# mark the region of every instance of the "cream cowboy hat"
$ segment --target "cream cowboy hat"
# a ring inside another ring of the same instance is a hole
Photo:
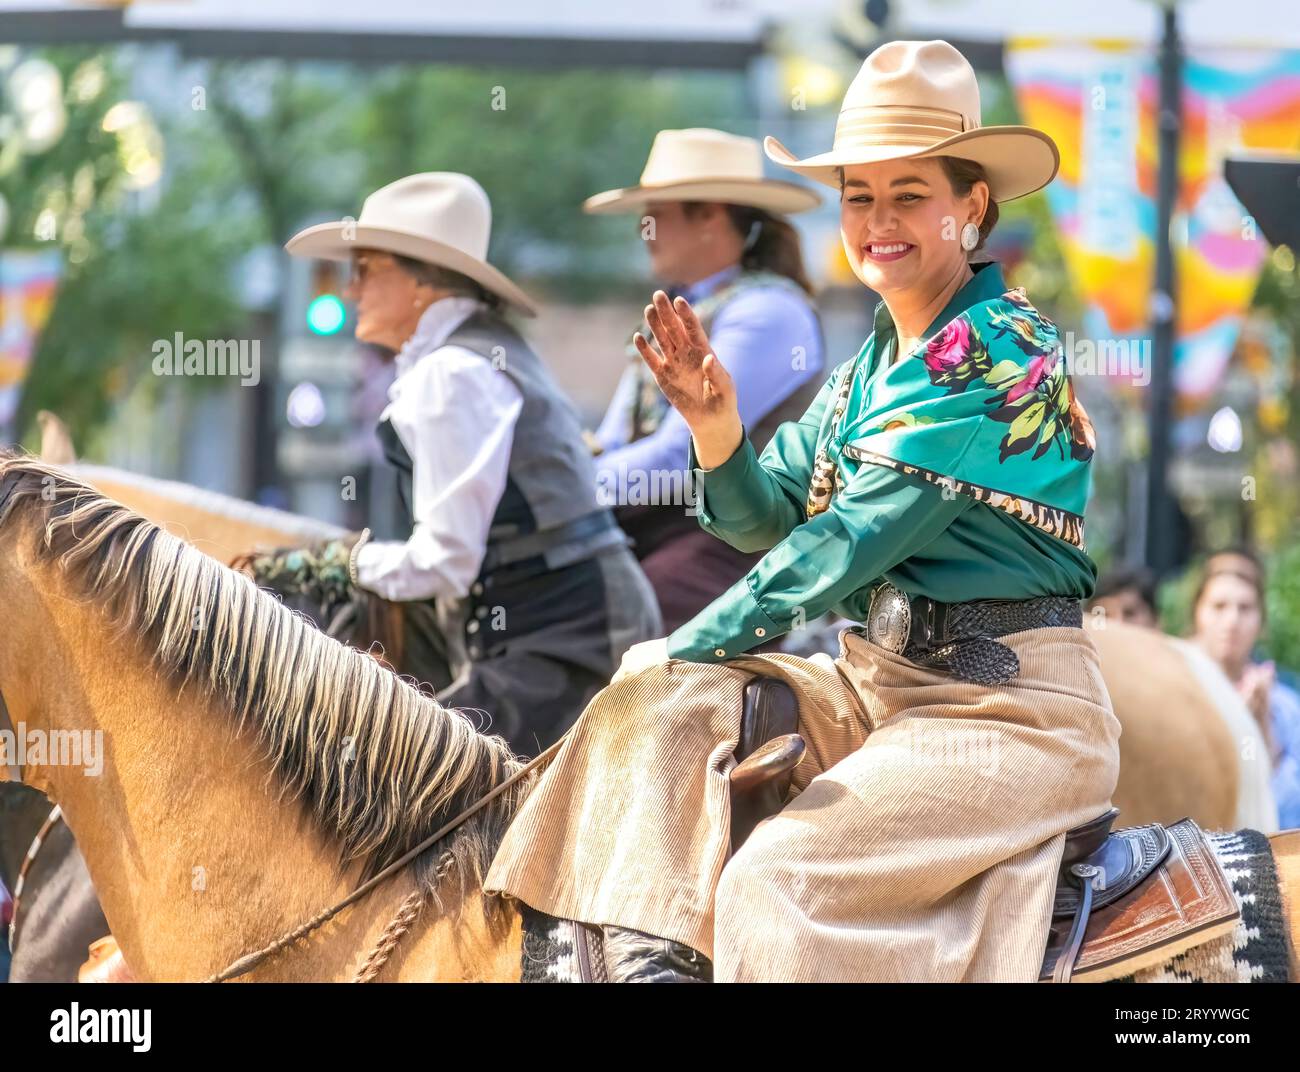
[[[991,198],[999,203],[1026,195],[1046,186],[1056,174],[1060,159],[1056,144],[1046,133],[1028,126],[981,127],[979,89],[974,69],[956,48],[942,40],[923,41],[895,41],[880,46],[868,56],[844,97],[837,123],[833,148],[828,152],[800,160],[773,137],[766,137],[763,147],[770,160],[832,187],[839,188],[837,167],[904,158],[959,157],[979,162],[988,174]]]
[[[586,213],[603,214],[640,211],[651,201],[712,201],[754,207],[781,214],[795,213],[816,207],[821,200],[818,194],[794,183],[764,178],[761,145],[754,139],[707,128],[661,131],[656,135],[638,186],[601,192],[587,199],[582,207]]]
[[[346,260],[355,250],[372,249],[401,255],[462,273],[531,317],[538,307],[519,287],[486,261],[491,228],[491,205],[485,190],[470,176],[449,172],[431,172],[407,176],[379,189],[365,199],[359,217],[311,226],[287,241],[285,248],[291,255],[332,260]]]

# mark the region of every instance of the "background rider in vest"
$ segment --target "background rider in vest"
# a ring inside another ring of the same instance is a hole
[[[396,471],[405,540],[376,542],[363,537],[308,557],[326,569],[341,552],[349,587],[402,605],[407,668],[446,705],[484,711],[484,731],[501,734],[520,754],[536,754],[558,738],[610,676],[629,645],[662,634],[653,594],[610,510],[597,502],[595,476],[576,413],[537,354],[505,317],[506,310],[532,317],[536,306],[521,289],[487,261],[492,211],[486,193],[469,175],[443,172],[407,176],[371,194],[357,219],[321,224],[300,232],[286,246],[293,255],[351,261],[358,339],[394,352],[397,371],[378,430],[386,459]],[[261,581],[276,570],[273,560],[254,569]]]
[[[583,206],[588,213],[635,213],[657,280],[690,302],[736,384],[741,415],[752,441],[760,451],[782,421],[800,418],[823,380],[823,342],[796,230],[783,215],[815,208],[819,195],[796,184],[764,178],[761,148],[756,140],[710,129],[662,130],[655,139],[639,185],[594,195]],[[593,440],[602,501],[612,504],[656,593],[668,632],[690,620],[751,568],[759,558],[712,538],[699,526],[689,488],[689,427],[667,402],[630,342],[626,352],[628,366]]]

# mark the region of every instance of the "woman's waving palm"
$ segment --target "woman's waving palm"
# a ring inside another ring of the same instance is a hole
[[[645,317],[657,347],[638,332],[633,341],[664,395],[691,428],[698,459],[703,467],[712,468],[727,460],[739,444],[743,430],[738,410],[734,382],[710,347],[707,336],[697,316],[683,297],[671,302],[666,293],[659,290],[645,310]]]

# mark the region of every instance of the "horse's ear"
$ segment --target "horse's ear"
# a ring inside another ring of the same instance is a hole
[[[63,466],[70,465],[76,462],[76,453],[70,433],[65,423],[55,414],[46,410],[40,410],[36,416],[41,435],[40,457],[42,461]]]

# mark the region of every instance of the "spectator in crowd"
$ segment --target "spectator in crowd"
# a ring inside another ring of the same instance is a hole
[[[1273,769],[1273,788],[1282,829],[1300,827],[1300,694],[1278,680],[1273,661],[1255,661],[1252,656],[1265,624],[1263,568],[1253,554],[1235,549],[1214,554],[1207,562],[1193,601],[1193,640],[1216,661],[1239,690],[1269,745]]]
[[[1158,628],[1158,619],[1155,597],[1156,582],[1153,573],[1142,567],[1120,567],[1105,574],[1099,579],[1095,594],[1088,603],[1089,612],[1100,612],[1105,618],[1148,628]]]

